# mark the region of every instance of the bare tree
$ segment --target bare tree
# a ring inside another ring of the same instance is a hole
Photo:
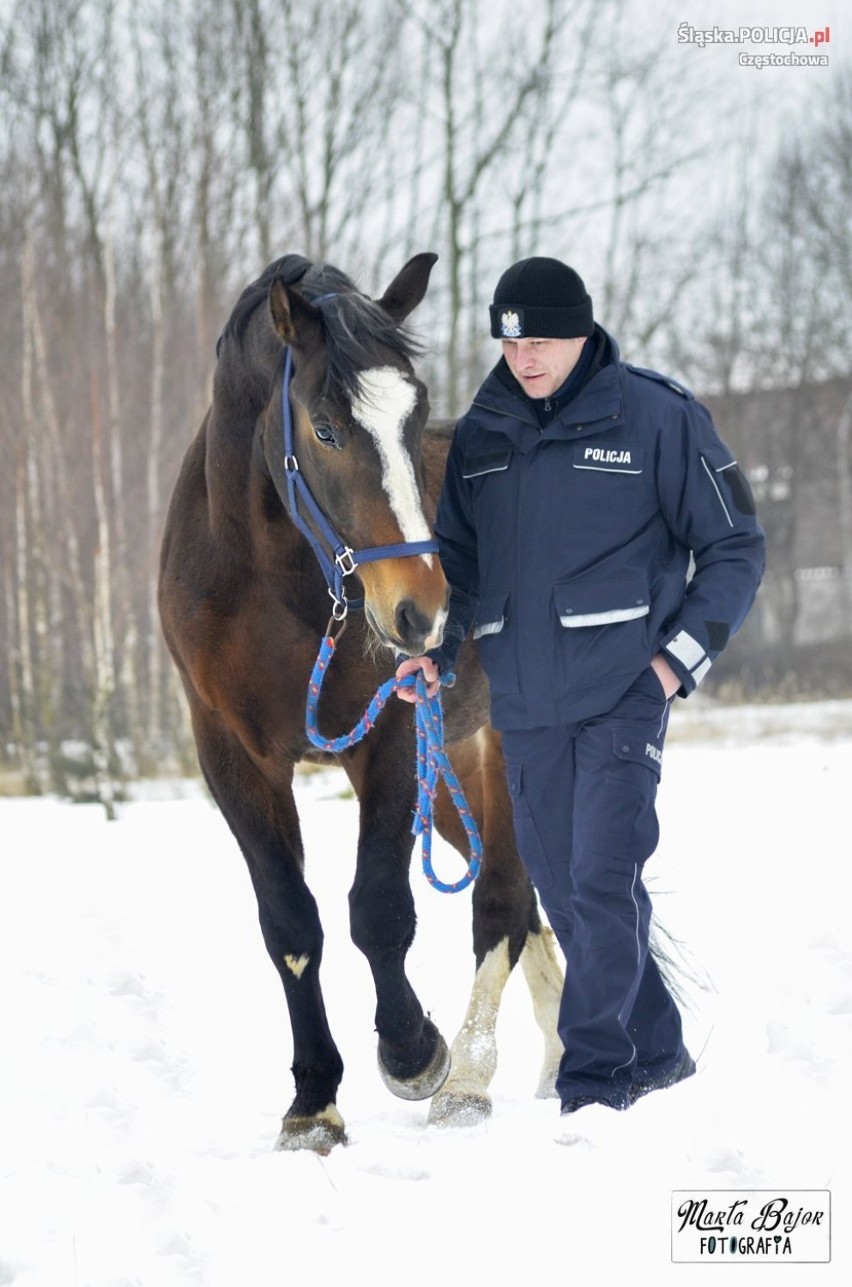
[[[852,204],[852,69],[846,69],[829,92],[817,93],[807,129],[782,148],[774,192],[774,207],[781,225],[781,235],[790,252],[775,280],[785,299],[789,321],[783,340],[794,349],[786,355],[790,365],[798,365],[800,383],[850,373],[850,348],[852,344],[852,226],[848,215]],[[841,591],[847,631],[852,633],[852,496],[850,446],[851,399],[847,397],[835,423],[835,453],[841,544]]]
[[[94,550],[94,594],[92,608],[92,624],[94,664],[92,678],[92,761],[97,798],[104,806],[108,820],[115,820],[116,791],[115,736],[112,712],[116,689],[116,668],[112,605],[111,534],[108,507],[103,479],[102,438],[97,380],[92,376],[92,449],[93,483],[97,532]]]
[[[153,591],[164,509],[184,450],[206,407],[217,336],[240,289],[272,259],[292,249],[340,263],[372,293],[408,253],[436,249],[442,262],[417,322],[432,344],[424,371],[439,411],[457,412],[494,356],[484,311],[491,286],[507,263],[526,254],[555,254],[582,269],[601,319],[648,361],[657,350],[717,392],[811,383],[847,372],[850,343],[850,86],[844,82],[774,160],[772,178],[743,160],[720,219],[697,225],[691,168],[707,138],[691,128],[696,89],[671,58],[675,23],[641,24],[630,0],[545,0],[523,9],[505,0],[149,0],[5,0],[0,15],[0,273],[7,288],[0,299],[0,572],[0,743],[35,784],[47,763],[54,787],[73,789],[62,750],[83,742],[108,801],[116,747],[132,742],[140,769],[190,745],[174,670],[165,664]],[[847,570],[850,566],[849,413],[837,401],[834,456]],[[780,468],[809,469],[792,421],[776,424]],[[711,125],[727,138],[728,120],[714,110]]]
[[[487,266],[495,264],[500,242],[517,244],[524,210],[536,207],[535,183],[547,161],[547,152],[558,131],[547,109],[577,90],[577,79],[566,85],[560,71],[561,39],[576,21],[587,39],[590,7],[582,0],[548,0],[540,17],[519,30],[518,39],[507,44],[500,14],[481,0],[442,0],[439,4],[408,0],[403,8],[430,50],[434,76],[431,96],[420,110],[435,119],[434,169],[441,189],[437,230],[447,258],[448,299],[443,311],[446,340],[443,345],[444,399],[450,411],[458,408],[471,373],[462,337],[481,333],[481,326],[470,328],[468,318],[476,316],[482,299],[481,250],[484,242],[493,243]],[[569,74],[580,75],[574,60],[568,60]],[[530,222],[537,232],[542,216],[533,214]],[[527,164],[527,153],[533,153],[532,165]]]
[[[671,346],[681,370],[696,372],[705,391],[719,395],[732,420],[760,395],[769,423],[742,437],[744,451],[758,464],[756,488],[769,541],[769,565],[762,595],[773,638],[791,641],[802,632],[802,603],[799,561],[810,523],[802,522],[815,493],[823,496],[831,561],[839,542],[841,595],[847,630],[852,630],[852,496],[848,397],[826,392],[832,378],[849,376],[852,335],[852,245],[848,212],[852,191],[852,74],[839,78],[830,96],[817,92],[805,125],[787,134],[774,154],[764,161],[758,146],[760,115],[748,121],[726,205],[702,228],[693,253],[699,269],[677,311],[676,343]],[[817,488],[813,470],[824,470],[825,447],[815,456],[813,445],[815,437],[828,446],[833,465]]]
[[[362,259],[375,211],[390,194],[376,192],[377,161],[383,150],[402,75],[399,59],[400,26],[396,13],[397,5],[384,0],[366,4],[359,0],[338,0],[332,6],[320,0],[275,0],[284,50],[273,80],[276,105],[275,142],[279,161],[278,190],[282,208],[301,235],[303,253],[318,259],[333,257],[339,262],[356,263]]]

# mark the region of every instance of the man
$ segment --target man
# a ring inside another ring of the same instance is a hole
[[[680,1015],[648,948],[651,903],[641,878],[660,835],[654,805],[671,698],[690,695],[740,625],[754,600],[764,567],[764,540],[747,482],[704,408],[672,379],[622,363],[615,341],[594,321],[591,300],[578,273],[558,260],[536,257],[516,262],[500,277],[490,310],[492,335],[502,341],[503,354],[456,428],[435,524],[442,562],[453,595],[442,647],[400,664],[398,676],[422,669],[433,693],[472,625],[490,685],[493,723],[501,732],[519,849],[567,961],[558,1032],[565,1047],[556,1084],[564,1114],[594,1103],[625,1110],[643,1094],[687,1078],[696,1068],[684,1045]]]

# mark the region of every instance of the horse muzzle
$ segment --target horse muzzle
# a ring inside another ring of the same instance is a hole
[[[449,589],[436,559],[432,575],[421,579],[418,574],[412,579],[410,562],[406,570],[408,577],[393,576],[393,563],[399,572],[401,560],[391,561],[381,569],[374,564],[376,575],[362,575],[365,592],[365,615],[370,629],[381,644],[395,652],[417,656],[441,643],[447,616]]]
[[[395,616],[397,638],[402,650],[412,655],[419,655],[428,649],[438,647],[442,640],[447,614],[446,608],[442,608],[436,617],[430,618],[424,614],[413,600],[405,599],[397,605]]]

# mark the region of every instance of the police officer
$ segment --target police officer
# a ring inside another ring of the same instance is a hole
[[[441,648],[399,665],[398,676],[422,669],[433,693],[471,627],[490,683],[492,723],[500,729],[519,849],[567,961],[558,1031],[565,1047],[556,1084],[564,1114],[594,1103],[624,1110],[643,1094],[689,1077],[696,1067],[684,1045],[679,1012],[649,951],[650,902],[642,872],[659,839],[655,800],[671,698],[691,694],[742,622],[754,599],[764,568],[764,540],[747,481],[704,408],[691,393],[663,375],[622,363],[616,343],[593,319],[592,302],[578,273],[557,259],[534,257],[517,262],[500,277],[490,309],[491,334],[502,342],[502,355],[455,429],[435,525],[442,563],[451,588],[450,613]]]

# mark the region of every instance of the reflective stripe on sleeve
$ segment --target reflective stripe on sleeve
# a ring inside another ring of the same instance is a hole
[[[711,667],[711,660],[706,658],[695,670],[690,673],[697,686],[705,676]]]
[[[687,670],[691,671],[701,663],[706,657],[706,650],[691,636],[686,631],[682,630],[667,643],[663,645],[664,649],[672,654]]]
[[[504,618],[501,617],[498,621],[484,623],[475,628],[473,634],[473,639],[478,639],[484,636],[495,634],[502,631],[504,624]]]
[[[730,527],[734,527],[734,523],[729,510],[724,500],[719,487],[713,475],[713,471],[704,457],[701,457],[702,464],[712,485]]]

